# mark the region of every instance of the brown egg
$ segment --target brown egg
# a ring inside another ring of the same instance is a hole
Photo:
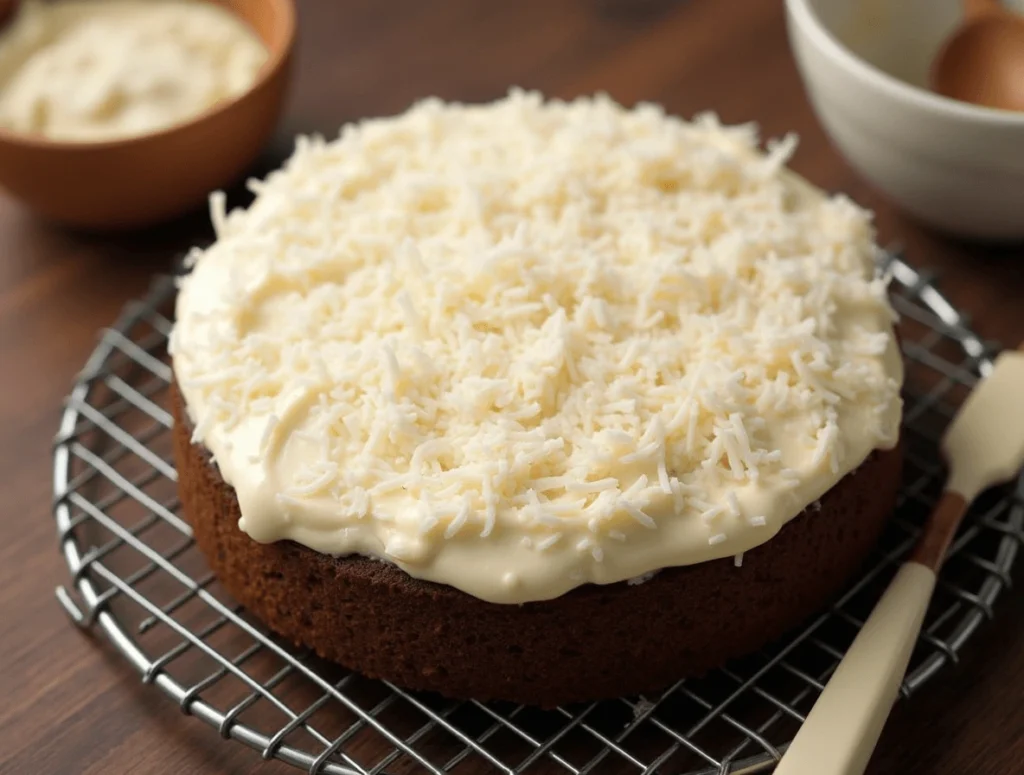
[[[219,104],[188,121],[159,131],[129,138],[97,142],[65,142],[0,130],[0,185],[34,211],[47,218],[70,225],[95,229],[137,228],[170,219],[199,205],[210,192],[231,183],[254,161],[270,135],[279,116],[287,86],[295,37],[296,13],[294,0],[207,0],[228,9],[250,25],[268,49],[270,55],[253,85],[242,95]]]
[[[970,22],[953,37],[943,49],[932,71],[933,88],[939,93],[965,102],[996,108],[1024,111],[1024,20],[1008,15],[988,15]]]

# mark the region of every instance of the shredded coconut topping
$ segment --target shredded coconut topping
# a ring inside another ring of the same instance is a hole
[[[900,380],[884,283],[874,273],[870,217],[843,197],[826,198],[784,170],[792,140],[759,155],[752,126],[723,127],[710,115],[685,123],[648,104],[627,111],[603,96],[563,104],[514,90],[507,99],[484,107],[422,102],[402,116],[346,126],[336,141],[301,137],[288,164],[257,185],[254,205],[222,215],[213,199],[218,241],[196,257],[179,299],[174,366],[200,441],[216,454],[223,476],[237,489],[248,532],[259,541],[290,537],[322,551],[384,555],[415,575],[445,581],[485,598],[515,602],[553,596],[582,581],[615,582],[661,567],[740,553],[766,539],[877,447],[892,446],[898,430]],[[454,565],[514,538],[514,549],[490,570],[456,571]],[[267,492],[286,495],[292,522],[279,520]]]

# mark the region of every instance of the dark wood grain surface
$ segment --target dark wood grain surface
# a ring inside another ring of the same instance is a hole
[[[292,99],[266,164],[281,160],[297,131],[333,132],[346,119],[398,111],[423,95],[479,100],[497,97],[515,83],[564,97],[604,89],[621,101],[656,100],[684,117],[711,108],[729,122],[757,120],[768,136],[796,129],[803,139],[794,166],[815,183],[848,193],[875,211],[882,241],[903,243],[912,262],[940,269],[943,288],[984,336],[1012,344],[1024,338],[1024,249],[958,244],[925,231],[896,212],[849,169],[831,148],[811,113],[789,54],[779,0],[519,0],[513,3],[484,0],[301,0],[301,50]],[[220,738],[141,682],[108,644],[73,629],[52,597],[54,586],[67,580],[50,517],[50,446],[62,397],[96,340],[98,329],[111,322],[124,302],[144,290],[152,273],[167,269],[175,252],[208,234],[201,214],[153,231],[114,238],[71,234],[42,224],[0,195],[0,476],[3,498],[0,534],[0,772],[18,775],[53,773],[265,773],[289,771],[283,764],[261,762],[254,752]],[[996,621],[986,624],[965,650],[962,661],[897,710],[884,735],[871,772],[1012,775],[1024,772],[1024,596],[1010,593],[999,600]]]

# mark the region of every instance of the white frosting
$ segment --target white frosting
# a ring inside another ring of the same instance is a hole
[[[22,1],[15,19],[0,35],[0,127],[64,141],[99,141],[145,134],[190,119],[217,103],[242,93],[251,86],[269,53],[250,27],[229,11],[213,3],[190,0],[58,0],[54,2]]]
[[[876,277],[870,216],[842,197],[828,198],[783,169],[792,141],[761,155],[751,127],[724,128],[709,116],[686,124],[649,105],[626,111],[605,98],[562,103],[515,91],[491,106],[465,106],[426,101],[400,117],[346,126],[336,142],[302,138],[286,168],[253,185],[258,198],[248,210],[223,214],[223,197],[213,199],[217,243],[194,256],[194,270],[182,283],[172,344],[174,367],[196,433],[239,498],[242,528],[257,541],[293,540],[326,554],[357,553],[388,560],[415,577],[446,583],[486,600],[513,603],[553,598],[583,583],[641,579],[661,568],[736,556],[764,542],[878,448],[892,448],[898,437],[902,372],[883,280]]]

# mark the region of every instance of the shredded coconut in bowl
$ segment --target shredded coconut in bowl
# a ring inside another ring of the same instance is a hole
[[[139,136],[189,120],[218,103],[232,98],[250,89],[269,53],[253,30],[229,10],[214,3],[189,0],[25,0],[19,4],[14,20],[0,32],[0,126],[11,131],[71,142],[92,142]]]

